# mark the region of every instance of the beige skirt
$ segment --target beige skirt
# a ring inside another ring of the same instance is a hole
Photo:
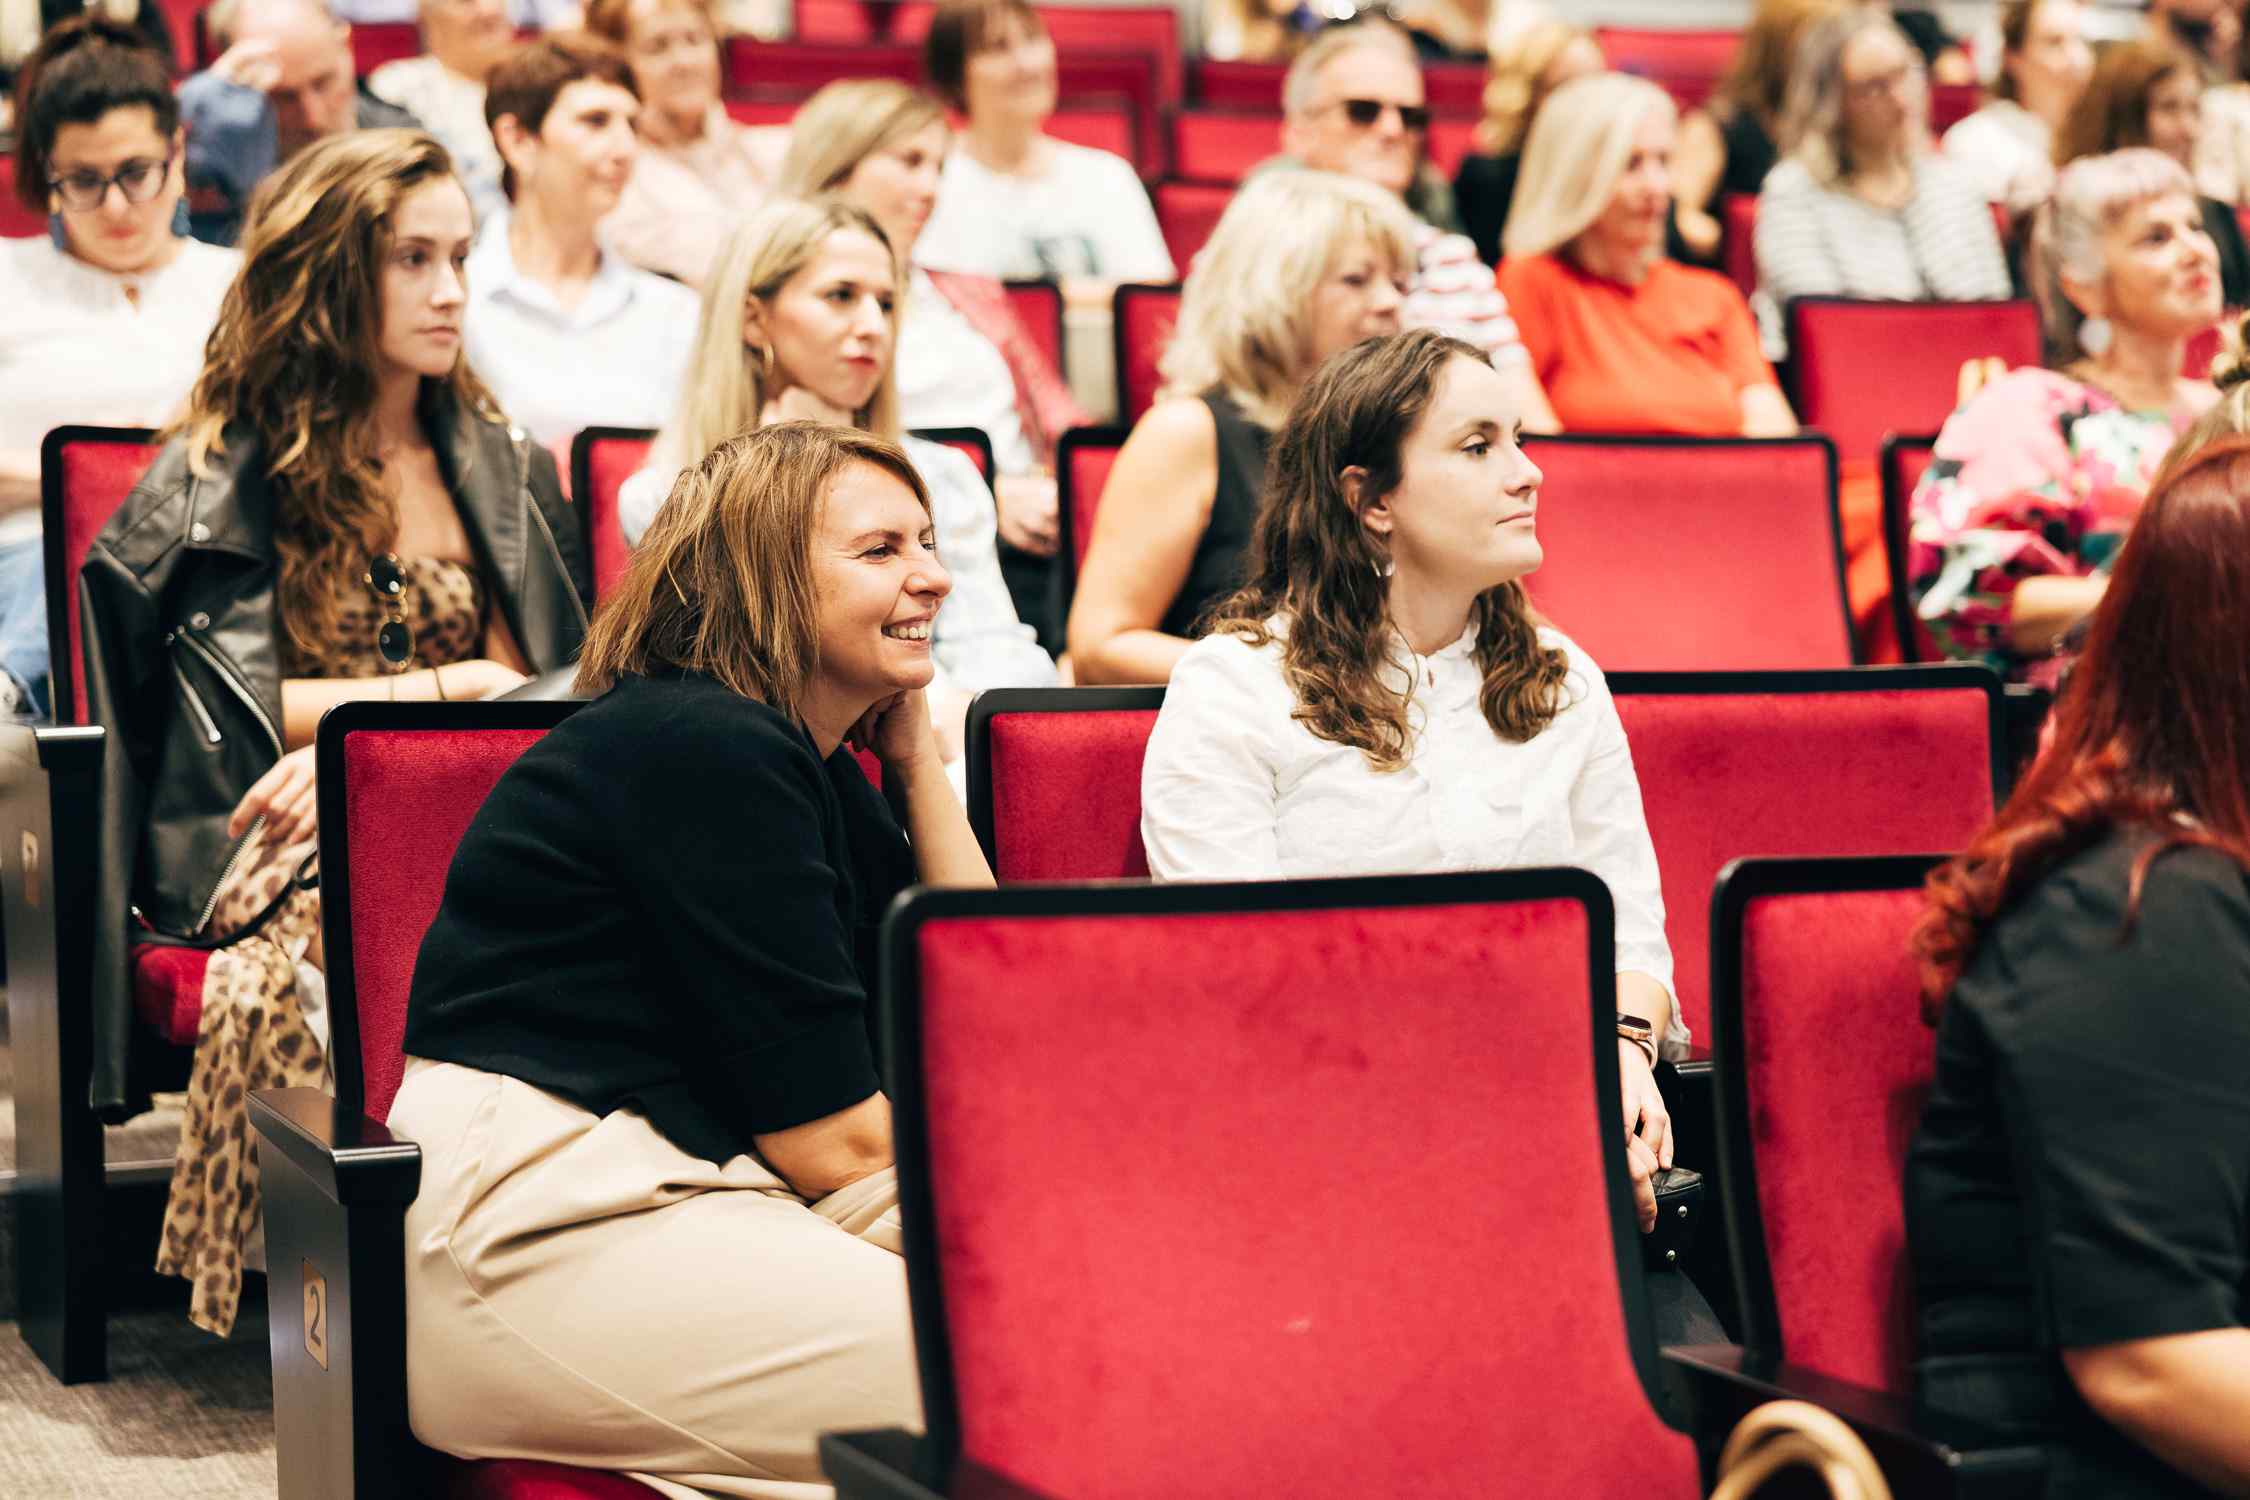
[[[891,1170],[809,1203],[750,1153],[719,1165],[687,1155],[631,1110],[598,1117],[516,1078],[412,1058],[388,1122],[423,1148],[422,1186],[406,1217],[407,1352],[410,1426],[424,1444],[463,1457],[517,1457],[624,1472],[679,1500],[713,1496],[808,1500],[829,1495],[815,1448],[821,1432],[920,1423],[919,1393]]]

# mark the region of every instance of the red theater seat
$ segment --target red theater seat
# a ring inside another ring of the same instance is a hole
[[[1117,454],[1129,433],[1123,426],[1073,428],[1063,434],[1057,444],[1059,606],[1065,620],[1093,530],[1096,514]]]
[[[1589,954],[1607,939],[1608,894],[1582,872],[1544,871],[1351,881],[914,893],[887,922],[889,1055],[930,1468],[955,1496],[985,1493],[954,1459],[1048,1496],[1196,1495],[1405,1497],[1499,1489],[1526,1495],[1699,1495],[1692,1445],[1660,1422],[1642,1382],[1656,1366],[1642,1286],[1616,1271],[1633,1238],[1620,1193],[1612,984]],[[907,1492],[866,1482],[853,1462],[878,1449],[848,1441],[823,1448],[843,1497]],[[1368,1183],[1394,1204],[1445,1204],[1443,1213],[1370,1212]]]
[[[1981,666],[1949,665],[1799,673],[1615,674],[1609,679],[1629,744],[1660,872],[1681,1015],[1700,1041],[1708,1042],[1709,905],[1714,879],[1729,861],[1749,856],[1881,855],[1961,848],[1990,819],[2006,786],[2001,685]]]
[[[1732,670],[1842,667],[1855,660],[1837,531],[1835,451],[1824,436],[1810,434],[1787,439],[1716,439],[1569,435],[1527,439],[1526,450],[1544,472],[1538,523],[1546,560],[1526,581],[1535,606],[1608,670]]]
[[[951,448],[969,459],[987,486],[993,482],[995,467],[990,438],[982,429],[966,427],[914,429],[911,436]]]
[[[2043,346],[2036,305],[2027,299],[1954,303],[1918,303],[1803,297],[1790,305],[1793,402],[1800,421],[1831,436],[1842,461],[1872,463],[1886,431],[1937,431],[1956,406],[1961,365],[1974,358],[1999,357],[2010,367],[2039,364]]]
[[[1741,40],[1740,31],[1718,29],[1696,30],[1605,26],[1596,28],[1595,38],[1610,69],[1641,76],[1663,85],[1683,110],[1702,104],[1732,64]]]
[[[1982,88],[1976,84],[1956,84],[1934,83],[1930,87],[1930,127],[1933,133],[1941,134],[1980,107],[1983,101]]]
[[[1918,975],[1908,936],[1924,905],[1922,883],[1935,858],[1903,855],[1879,859],[1752,860],[1730,866],[1716,892],[1713,1040],[1723,1122],[1720,1143],[1736,1261],[1745,1286],[1745,1346],[1867,1386],[1908,1393],[1913,1311],[1901,1205],[1904,1158],[1932,1077],[1935,1041],[1920,1017]]]
[[[1231,184],[1159,182],[1152,191],[1153,206],[1162,234],[1179,275],[1186,276],[1195,256],[1210,237],[1236,189]]]
[[[1907,661],[1938,661],[1944,659],[1928,629],[1915,612],[1909,570],[1912,493],[1932,458],[1936,433],[1912,434],[1888,433],[1881,444],[1879,462],[1883,502],[1883,532],[1888,562],[1895,636]]]
[[[411,22],[354,23],[349,30],[355,74],[363,80],[385,63],[416,57],[422,53],[422,46],[418,26]]]
[[[20,238],[40,236],[48,233],[45,216],[23,206],[16,197],[14,189],[15,160],[13,154],[0,154],[0,237]]]
[[[631,551],[623,535],[618,508],[619,491],[624,482],[647,463],[654,430],[636,428],[591,427],[577,433],[571,447],[571,492],[585,528],[585,545],[593,566],[595,594],[599,600],[623,573]]]
[[[421,940],[438,907],[454,850],[492,787],[521,753],[580,705],[574,702],[394,703],[344,704],[323,719],[316,751],[329,1007],[334,1034],[335,1100],[305,1089],[261,1091],[251,1097],[272,1265],[305,1269],[268,1278],[279,1484],[282,1496],[363,1496],[441,1492],[460,1500],[648,1500],[654,1491],[619,1474],[511,1460],[464,1463],[420,1448],[406,1424],[401,1220],[419,1179],[419,1148],[381,1125],[400,1082],[408,993]],[[326,1323],[320,1355],[307,1347],[308,1307]],[[398,1474],[418,1470],[434,1482],[421,1490],[399,1485]],[[415,809],[410,830],[399,824],[401,807]],[[314,1267],[321,1280],[317,1296],[308,1285]],[[388,1247],[344,1254],[344,1246]]]
[[[1172,174],[1180,180],[1229,185],[1239,184],[1253,168],[1279,153],[1282,118],[1278,113],[1244,114],[1217,114],[1182,111],[1173,118],[1171,137]]]
[[[1149,870],[1140,832],[1142,762],[1163,696],[1162,686],[1144,687],[988,690],[974,700],[967,725],[968,814],[997,880],[1003,883],[1147,877]]]
[[[1180,285],[1149,285],[1124,283],[1112,293],[1113,337],[1119,419],[1128,424],[1138,420],[1153,402],[1161,383],[1158,365],[1177,318],[1181,295]]]
[[[1726,273],[1746,298],[1754,294],[1758,286],[1754,239],[1757,214],[1757,196],[1753,194],[1728,194],[1721,199],[1722,229],[1722,259]]]
[[[1005,290],[1019,322],[1052,369],[1060,373],[1065,369],[1063,301],[1059,284],[1046,280],[1007,281]]]
[[[1225,60],[1205,58],[1194,64],[1195,97],[1200,108],[1207,110],[1277,114],[1282,106],[1287,64],[1280,62]]]

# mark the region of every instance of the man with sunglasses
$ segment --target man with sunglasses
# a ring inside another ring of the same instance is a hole
[[[319,0],[219,0],[205,14],[206,28],[224,50],[211,67],[184,80],[178,92],[188,137],[186,165],[191,233],[210,243],[233,244],[253,190],[276,167],[319,138],[353,129],[420,126],[414,115],[371,94],[355,80],[349,27],[331,16]]]
[[[1511,396],[1529,431],[1559,429],[1490,268],[1459,229],[1449,188],[1427,162],[1426,145],[1430,117],[1420,61],[1407,34],[1387,22],[1370,19],[1330,28],[1299,55],[1284,79],[1282,142],[1286,164],[1359,178],[1400,197],[1420,222],[1416,270],[1400,314],[1404,328],[1434,328],[1482,347],[1513,387]]]

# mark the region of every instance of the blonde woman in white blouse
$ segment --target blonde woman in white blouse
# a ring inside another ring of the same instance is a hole
[[[1521,416],[1481,350],[1427,329],[1361,343],[1329,360],[1308,384],[1274,442],[1244,585],[1174,668],[1144,765],[1142,830],[1152,872],[1160,879],[1260,879],[1552,865],[1580,865],[1604,879],[1616,904],[1618,1009],[1650,1026],[1654,1045],[1620,1035],[1623,1117],[1644,1230],[1654,1221],[1653,1172],[1672,1163],[1671,1122],[1651,1072],[1658,1056],[1684,1057],[1689,1038],[1676,1016],[1658,873],[1624,732],[1600,671],[1567,637],[1534,622],[1520,579],[1543,559],[1535,525],[1541,474],[1517,444]],[[1708,1314],[1690,1288],[1665,1302],[1681,1314],[1669,1333],[1695,1334]]]

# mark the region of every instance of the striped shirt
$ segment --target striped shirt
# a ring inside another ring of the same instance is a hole
[[[1913,165],[1914,196],[1896,212],[1877,207],[1840,186],[1821,186],[1800,161],[1785,158],[1769,175],[1759,199],[1755,243],[1759,288],[1754,300],[1769,359],[1786,355],[1785,308],[1794,298],[1817,295],[1912,301],[1962,301],[2005,298],[2011,294],[2010,278],[1991,211],[1954,165],[1936,156],[1922,156]]]

